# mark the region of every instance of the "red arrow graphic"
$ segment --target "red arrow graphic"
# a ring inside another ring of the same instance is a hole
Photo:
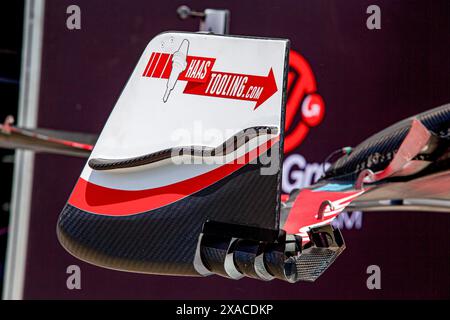
[[[256,101],[255,108],[257,108],[278,91],[272,68],[271,68],[267,76],[260,76],[221,72],[212,71],[209,80],[203,83],[193,82],[188,82],[183,93],[189,94],[202,95],[207,96],[241,100],[250,101]]]

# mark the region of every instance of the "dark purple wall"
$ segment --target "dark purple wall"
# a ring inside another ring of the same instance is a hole
[[[275,1],[189,1],[189,7],[202,9],[211,6],[231,9],[231,34],[238,34],[289,38],[293,48],[308,60],[315,74],[319,92],[326,102],[325,120],[312,130],[295,152],[301,154],[309,162],[321,163],[330,152],[341,146],[355,145],[364,138],[405,117],[450,102],[450,51],[448,37],[450,26],[449,1]],[[84,160],[60,156],[38,155],[36,159],[25,289],[24,298],[172,298],[287,299],[337,299],[450,298],[450,215],[441,213],[363,213],[362,229],[343,230],[348,249],[315,284],[289,284],[276,281],[266,283],[253,280],[232,281],[214,276],[206,278],[185,278],[130,274],[103,269],[83,263],[65,252],[56,239],[55,228],[57,218],[84,164]],[[39,127],[99,133],[123,87],[148,41],[157,34],[166,30],[196,31],[199,23],[193,20],[179,21],[175,12],[177,7],[186,2],[97,0],[47,0],[39,113]],[[82,13],[82,30],[72,32],[66,28],[66,7],[72,4],[80,5]],[[69,291],[66,287],[66,267],[71,264],[80,265],[82,272],[82,290]],[[380,5],[382,13],[382,30],[369,31],[366,27],[366,8],[371,4]],[[382,273],[382,290],[368,290],[366,286],[366,267],[372,264],[380,265]]]

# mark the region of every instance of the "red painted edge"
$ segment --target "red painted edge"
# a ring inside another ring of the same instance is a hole
[[[68,201],[69,204],[83,210],[94,214],[112,216],[128,216],[156,209],[180,200],[201,190],[217,182],[236,171],[266,151],[279,141],[279,135],[260,146],[255,148],[239,158],[233,161],[215,169],[195,177],[172,184],[152,189],[138,190],[125,190],[108,188],[103,186],[97,185],[85,180],[80,177]]]

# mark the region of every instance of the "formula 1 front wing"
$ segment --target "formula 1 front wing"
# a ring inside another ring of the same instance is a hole
[[[72,255],[92,264],[117,270],[153,274],[195,276],[218,275],[232,279],[247,277],[266,281],[276,279],[292,282],[316,280],[346,248],[341,232],[331,223],[344,210],[421,210],[450,212],[450,103],[399,122],[364,141],[354,148],[342,148],[342,155],[313,186],[293,191],[290,195],[281,195],[281,168],[284,137],[284,115],[289,44],[288,40],[172,32],[159,34],[149,43],[130,78],[100,136],[15,127],[8,120],[0,128],[0,146],[86,157],[88,160],[58,220],[57,231],[59,242]]]
[[[163,34],[152,40],[117,103],[58,221],[58,237],[63,247],[76,257],[99,266],[119,270],[153,274],[203,276],[215,274],[232,279],[247,277],[262,280],[280,279],[288,282],[315,281],[346,248],[341,232],[331,224],[338,214],[351,205],[358,207],[370,200],[399,202],[414,198],[449,201],[449,138],[450,104],[405,120],[384,130],[363,142],[335,162],[318,182],[312,186],[292,192],[286,201],[281,202],[280,165],[282,157],[284,101],[287,42],[282,40],[259,39],[179,33]],[[268,84],[272,97],[264,96],[262,100],[235,101],[228,96],[229,82],[243,81],[240,75],[215,68],[216,62],[222,68],[236,64],[242,67],[241,75],[250,67],[254,70],[270,70],[268,77],[245,78],[256,86]],[[179,132],[178,128],[196,122],[217,128],[216,135],[229,131],[213,144],[208,144],[201,136],[189,142],[175,143],[169,139],[172,135],[191,136],[190,129]],[[173,53],[157,53],[158,43],[171,40],[175,44]],[[209,72],[209,77],[204,84],[191,77]],[[209,65],[214,67],[192,74],[191,68]],[[144,138],[156,129],[160,131],[158,138]],[[229,162],[218,164],[212,160],[229,156]],[[232,47],[242,52],[238,62]],[[218,83],[214,82],[219,76],[226,79]],[[173,71],[163,69],[171,65]],[[439,183],[440,190],[432,187]]]

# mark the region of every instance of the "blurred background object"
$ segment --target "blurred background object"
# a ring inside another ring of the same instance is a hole
[[[21,58],[24,5],[24,0],[19,0],[15,1],[2,1],[0,4],[0,96],[1,100],[0,105],[0,121],[2,121],[9,115],[17,116],[19,92]],[[10,206],[14,160],[14,150],[0,149],[0,291],[3,287],[3,283],[7,238],[10,210]]]

